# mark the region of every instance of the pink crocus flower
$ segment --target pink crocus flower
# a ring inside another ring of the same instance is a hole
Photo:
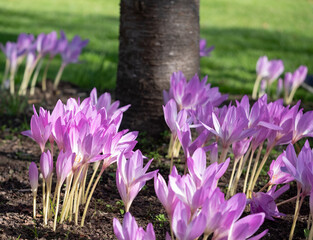
[[[268,70],[269,66],[269,62],[267,56],[263,56],[259,58],[256,65],[256,71],[257,75],[262,77],[263,78],[267,77],[269,74]]]
[[[218,88],[211,88],[211,84],[207,84],[207,76],[200,80],[197,74],[187,82],[186,78],[182,72],[174,72],[171,77],[170,86],[169,92],[163,91],[164,102],[167,103],[170,99],[174,99],[177,105],[179,110],[184,109],[195,109],[199,106],[206,104],[210,102],[212,105],[217,106],[226,99],[227,99],[227,95],[223,95],[219,92]]]
[[[225,162],[219,164],[215,162],[207,167],[206,166],[206,154],[203,148],[198,148],[194,153],[187,161],[189,172],[195,183],[197,188],[199,188],[204,185],[207,181],[210,181],[212,186],[216,186],[217,180],[222,177],[222,176],[226,171],[228,167],[230,161],[229,157]]]
[[[232,149],[234,154],[234,158],[235,160],[239,160],[247,151],[250,145],[252,138],[246,138],[240,141],[237,141],[232,144]]]
[[[33,162],[32,161],[29,167],[29,179],[31,187],[32,192],[37,192],[38,184],[38,169],[35,163]]]
[[[268,69],[269,75],[268,74],[269,85],[270,85],[283,73],[284,69],[284,65],[282,60],[271,60],[270,63],[270,65]]]
[[[223,216],[224,207],[225,199],[224,195],[219,188],[216,188],[209,198],[207,198],[204,203],[202,208],[202,212],[205,214],[206,218],[206,226],[204,232],[204,236],[209,236],[218,228],[221,223]]]
[[[138,225],[134,217],[128,212],[124,215],[123,224],[121,225],[118,219],[114,218],[113,221],[113,225],[114,233],[116,236],[118,240],[154,240],[156,239],[153,227],[151,223],[150,222],[147,226],[146,232],[142,227],[138,227]]]
[[[221,142],[223,148],[228,148],[233,142],[241,140],[252,135],[256,131],[253,129],[249,129],[248,124],[249,122],[247,118],[244,110],[241,106],[237,107],[233,106],[229,106],[226,111],[227,114],[218,116],[213,112],[212,113],[213,127],[207,126],[206,124],[202,123],[204,127],[219,138]]]
[[[189,207],[184,204],[183,202],[179,201],[175,207],[171,223],[173,232],[178,240],[193,240],[197,238],[203,234],[205,227],[206,219],[204,214],[200,212],[198,215],[192,213]]]
[[[61,151],[57,159],[56,165],[56,169],[57,179],[59,186],[63,186],[62,185],[67,176],[71,173],[73,164],[75,159],[75,154],[69,151],[65,152]]]
[[[305,113],[304,114],[302,108],[297,114],[294,120],[293,129],[293,131],[292,144],[296,143],[296,142],[305,137],[312,137],[313,135],[313,125],[311,119],[312,121],[313,115],[313,111],[309,111]]]
[[[25,55],[29,50],[29,49],[33,43],[34,39],[34,36],[31,34],[21,33],[18,37],[17,42],[18,56],[21,57]]]
[[[52,176],[53,170],[53,160],[50,151],[48,150],[47,152],[43,152],[40,159],[40,170],[44,179],[47,180]]]
[[[125,206],[126,212],[128,212],[131,205],[134,199],[145,184],[147,180],[149,180],[154,177],[158,170],[152,172],[146,173],[153,159],[148,162],[144,168],[143,165],[143,154],[138,150],[133,153],[133,155],[127,161],[123,153],[118,157],[117,169],[116,174],[116,182],[119,193],[123,201]]]
[[[31,130],[23,131],[22,134],[31,138],[38,143],[42,152],[44,152],[45,147],[46,143],[50,136],[52,127],[48,120],[49,119],[50,113],[42,108],[40,108],[40,114],[38,115],[34,106],[33,105],[34,114],[31,119]]]
[[[289,185],[285,185],[275,192],[277,186],[274,186],[271,190],[266,193],[262,192],[252,193],[252,198],[250,202],[250,207],[251,213],[258,213],[262,212],[265,213],[265,218],[274,221],[274,217],[286,216],[284,214],[279,212],[275,202],[276,199],[286,191],[288,190],[290,186]]]
[[[313,182],[313,153],[310,147],[308,140],[307,140],[304,146],[300,152],[298,156],[297,156],[293,146],[292,144],[289,144],[286,150],[285,156],[283,156],[283,161],[286,166],[285,170],[295,179],[301,188],[302,190],[302,195],[305,196],[309,195],[311,193]]]
[[[298,88],[304,81],[306,77],[308,70],[309,69],[305,66],[301,66],[293,73],[292,78],[292,88]]]
[[[282,171],[282,168],[285,168],[285,165],[283,161],[283,157],[285,157],[285,152],[281,154],[280,154],[276,160],[273,160],[270,166],[270,168],[268,172],[268,174],[270,178],[269,184],[271,185],[278,184],[284,184],[293,181],[294,179],[288,172]]]
[[[210,56],[210,53],[214,50],[215,46],[211,46],[208,48],[206,47],[206,43],[207,44],[205,39],[200,39],[199,44],[200,53],[200,57],[205,57]]]
[[[178,201],[178,199],[175,194],[170,185],[171,184],[167,184],[161,174],[159,174],[154,176],[154,186],[156,194],[159,200],[162,204],[166,211],[170,219],[172,218],[173,212],[176,205]],[[177,171],[175,167],[173,167],[172,172],[169,176],[175,177],[178,175]]]
[[[181,127],[187,123],[187,119],[188,115],[186,110],[182,109],[184,110],[179,111],[179,114],[177,111],[177,106],[174,100],[172,99],[168,101],[168,102],[164,107],[163,105],[163,109],[165,121],[172,133],[174,138],[177,136],[177,132]]]
[[[267,230],[266,230],[259,234],[253,237],[251,237],[259,228],[262,224],[263,224],[265,215],[264,213],[257,213],[259,214],[255,214],[249,215],[237,221],[232,223],[229,225],[227,225],[226,229],[224,228],[216,234],[215,233],[212,239],[213,240],[235,240],[240,239],[245,240],[243,239],[256,240],[260,239],[269,231]]]

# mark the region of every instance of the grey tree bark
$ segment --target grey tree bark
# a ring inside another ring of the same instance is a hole
[[[163,98],[162,91],[169,88],[170,77],[172,73],[179,70],[183,72],[188,79],[199,72],[199,0],[120,0],[120,7],[119,59],[117,76],[116,99],[120,100],[122,105],[131,104],[131,108],[125,113],[122,126],[134,130],[145,131],[149,134],[155,136],[164,130],[164,120],[162,107],[163,103]]]

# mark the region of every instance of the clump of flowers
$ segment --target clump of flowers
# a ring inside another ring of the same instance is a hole
[[[128,132],[128,130],[119,131],[119,127],[123,116],[123,112],[127,110],[130,105],[119,108],[119,101],[111,103],[111,95],[107,93],[101,95],[98,99],[96,89],[94,89],[88,98],[81,102],[71,98],[64,104],[59,100],[52,113],[40,107],[39,115],[35,108],[31,121],[31,129],[27,131],[23,132],[23,134],[32,138],[39,144],[42,154],[40,161],[40,168],[43,178],[43,214],[46,225],[48,220],[54,215],[54,229],[55,231],[60,205],[61,191],[64,189],[63,202],[61,210],[60,223],[67,219],[71,221],[74,216],[75,222],[78,225],[79,209],[80,205],[84,205],[84,211],[80,225],[83,225],[91,198],[103,172],[109,165],[120,159],[124,160],[125,156],[133,159],[137,159],[138,152],[133,153],[133,149],[136,143],[137,132]],[[129,187],[139,190],[144,185],[141,183],[151,178],[149,174],[144,175],[147,167],[142,170],[138,168],[134,169],[136,175],[128,176],[132,178],[138,176],[135,182],[130,182]],[[56,142],[59,152],[55,167],[57,180],[55,190],[52,198],[51,191],[53,172],[53,157],[55,153],[54,145]],[[30,180],[34,186],[35,171],[32,163],[30,170]],[[93,165],[93,173],[90,179],[87,176],[91,165]],[[46,149],[48,140],[50,144],[50,151]],[[143,163],[138,159],[138,167]],[[65,189],[63,188],[63,183],[67,183]],[[130,167],[137,166],[133,162]]]
[[[263,56],[264,57],[260,57],[258,61],[256,66],[257,78],[255,82],[252,94],[252,98],[255,99],[257,98],[257,94],[259,86],[262,80],[265,80],[267,86],[269,90],[274,81],[282,74],[284,70],[284,66],[282,60],[271,60],[269,61],[267,57]]]
[[[306,66],[301,66],[292,73],[289,72],[285,73],[284,80],[281,78],[277,78],[284,72],[284,66],[282,60],[271,60],[269,61],[267,57],[263,56],[258,59],[256,66],[257,77],[254,86],[252,94],[252,99],[257,99],[257,95],[260,97],[266,93],[270,93],[271,87],[274,81],[278,79],[276,90],[276,97],[280,98],[283,92],[284,98],[284,102],[289,105],[292,101],[296,91],[301,85],[304,82],[307,75],[308,69]]]
[[[155,176],[155,191],[160,201],[166,210],[170,222],[172,239],[176,238],[190,240],[196,239],[203,235],[203,239],[208,239],[209,236],[213,235],[213,239],[246,239],[255,233],[264,221],[265,213],[252,214],[246,217],[239,219],[245,208],[247,200],[245,194],[239,193],[228,200],[226,200],[224,195],[217,186],[218,181],[227,169],[229,162],[229,158],[225,162],[219,164],[216,162],[206,168],[206,159],[205,152],[202,148],[198,148],[192,156],[188,158],[188,165],[189,173],[183,176],[179,175],[174,166],[172,172],[169,176],[168,185],[161,175]],[[267,233],[267,230],[254,237],[254,239],[259,239]]]
[[[6,64],[2,84],[2,88],[10,87],[10,94],[15,95],[15,76],[21,63],[26,59],[26,61],[23,79],[18,92],[19,95],[25,95],[30,83],[30,94],[33,95],[34,93],[36,83],[45,58],[49,58],[44,70],[42,82],[42,87],[43,91],[46,91],[46,80],[49,67],[52,61],[57,54],[62,55],[62,63],[54,82],[54,89],[57,88],[64,69],[69,63],[77,63],[80,54],[83,48],[87,45],[89,40],[83,40],[78,36],[76,36],[70,41],[66,38],[65,33],[61,31],[61,37],[58,38],[57,33],[54,31],[47,34],[43,33],[39,34],[36,39],[32,34],[21,33],[19,36],[16,43],[12,42],[8,42],[4,45],[0,44],[0,48],[6,57]]]
[[[212,166],[216,164],[227,164],[219,165],[221,170],[231,161],[233,167],[227,188],[226,196],[223,200],[228,201],[237,195],[238,190],[245,194],[248,207],[253,214],[264,213],[263,217],[272,220],[285,215],[279,211],[278,206],[289,201],[285,201],[277,203],[281,195],[289,189],[288,183],[295,179],[300,182],[304,181],[303,177],[295,173],[304,171],[303,164],[293,164],[301,161],[292,160],[292,164],[284,160],[290,156],[296,159],[296,154],[290,154],[290,146],[294,145],[299,148],[298,141],[303,138],[312,137],[312,125],[309,120],[313,111],[304,112],[299,108],[300,102],[293,106],[284,106],[282,99],[272,102],[268,102],[266,93],[250,106],[249,97],[244,96],[241,100],[227,106],[218,107],[214,100],[210,101],[202,94],[205,90],[204,80],[200,83],[202,87],[198,88],[200,82],[191,83],[186,81],[181,73],[176,73],[172,76],[170,90],[164,94],[166,104],[163,108],[165,120],[172,133],[172,140],[178,141],[182,147],[185,166],[184,176],[177,177],[178,172],[172,171],[169,177],[170,185],[166,187],[165,181],[159,176],[155,182],[157,194],[168,214],[171,225],[174,208],[169,205],[176,206],[180,200],[185,206],[180,205],[182,211],[190,211],[190,217],[188,223],[195,219],[194,212],[201,218],[197,209],[203,210],[203,198],[211,198],[203,193],[211,190],[201,191],[207,175],[207,171],[212,175],[212,170],[205,170],[207,157],[210,161]],[[283,72],[283,65],[281,61],[269,61],[264,57],[258,61],[258,75],[261,81],[266,81],[267,85],[272,83]],[[282,145],[289,146],[270,166],[268,173],[270,178],[268,183],[256,190],[261,172],[270,157],[272,150],[276,148],[280,151]],[[304,197],[310,194],[309,180],[305,180],[306,190],[299,191],[298,197],[299,207]],[[238,189],[238,183],[244,170],[245,175],[242,189]],[[307,157],[306,168],[310,169],[313,161]],[[192,163],[191,158],[197,159],[197,163]],[[217,99],[223,99],[221,93]],[[212,230],[209,234],[218,234]],[[295,220],[299,213],[295,212]],[[209,186],[216,186],[217,182]],[[194,183],[189,179],[194,178]],[[189,210],[184,210],[187,205]],[[265,154],[261,153],[265,148]],[[303,176],[309,176],[306,172]],[[176,178],[180,180],[172,182]],[[192,90],[197,92],[191,94]],[[305,72],[303,68],[300,72]],[[279,81],[281,86],[283,81]],[[228,156],[233,156],[230,160]]]

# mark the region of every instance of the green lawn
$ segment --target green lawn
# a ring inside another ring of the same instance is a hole
[[[202,74],[208,74],[210,82],[215,86],[219,86],[223,92],[238,93],[250,93],[255,79],[255,65],[259,56],[266,55],[270,58],[281,58],[284,62],[286,71],[293,71],[301,64],[309,66],[309,73],[313,75],[313,1],[309,0],[232,0],[201,0],[200,13],[201,37],[206,38],[208,43],[216,46],[212,56],[201,60],[201,68]],[[7,1],[1,0],[0,19],[0,41],[4,43],[9,40],[15,42],[19,33],[24,32],[32,33],[36,35],[42,32],[49,32],[53,30],[64,30],[71,39],[77,33],[83,38],[89,38],[90,42],[81,57],[83,63],[79,65],[71,65],[65,69],[63,79],[79,84],[81,87],[90,88],[94,86],[101,89],[114,89],[115,83],[117,66],[118,46],[119,0],[94,0],[90,1],[76,0],[63,1],[59,0],[21,0]],[[54,78],[61,60],[56,59],[49,73],[49,78]],[[313,99],[303,90],[296,95],[309,100]],[[4,69],[4,55],[0,54],[0,68]],[[21,78],[24,69],[20,69],[18,77]],[[0,70],[1,76],[4,71]]]

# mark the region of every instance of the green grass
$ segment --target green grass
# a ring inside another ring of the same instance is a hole
[[[18,35],[22,32],[31,33],[37,35],[42,32],[47,33],[54,30],[59,31],[63,29],[70,39],[76,34],[80,35],[83,39],[90,39],[88,46],[84,49],[80,60],[84,63],[78,64],[73,64],[66,67],[62,79],[75,83],[85,88],[91,88],[94,86],[101,89],[111,89],[115,87],[117,65],[119,14],[119,6],[117,1],[113,0],[109,1],[95,0],[91,1],[75,0],[68,1],[56,0],[20,0],[16,1],[1,1],[0,18],[0,40],[3,44],[7,41],[16,41]],[[60,59],[56,59],[50,69],[48,75],[49,78],[54,79],[60,64]],[[0,56],[0,72],[2,77],[5,59],[3,53]],[[22,65],[17,78],[21,79],[24,69]]]
[[[255,0],[236,0],[232,1],[222,0],[214,1],[201,1],[200,13],[201,37],[206,38],[209,44],[215,45],[216,47],[210,58],[203,58],[201,61],[201,73],[209,75],[209,80],[214,85],[219,86],[223,92],[247,94],[251,94],[251,90],[255,79],[255,67],[257,59],[261,56],[266,55],[271,59],[283,59],[286,71],[292,72],[301,65],[307,65],[309,69],[309,74],[313,74],[313,14],[313,1],[301,0],[297,1],[289,0],[275,0],[277,1],[265,0],[261,1]],[[306,99],[312,99],[307,92],[302,89],[298,91],[297,97],[301,96]]]
[[[208,43],[216,46],[210,58],[201,58],[201,73],[209,75],[209,81],[215,86],[219,86],[222,92],[237,94],[250,93],[255,79],[255,65],[259,56],[266,55],[271,59],[280,57],[284,62],[286,71],[294,71],[299,65],[308,65],[310,75],[313,70],[313,0],[261,0],[201,0],[200,13],[201,37],[206,38]],[[84,62],[80,65],[74,64],[65,69],[63,79],[77,84],[82,87],[90,89],[94,86],[102,90],[115,88],[118,55],[119,0],[94,0],[90,1],[76,0],[63,1],[59,0],[24,0],[6,1],[2,0],[0,12],[0,41],[4,43],[9,40],[15,41],[19,33],[24,32],[36,34],[63,29],[70,38],[77,34],[84,38],[89,38],[90,42],[80,58]],[[49,78],[54,78],[61,60],[56,58],[49,72]],[[299,90],[296,97],[300,96],[306,100],[313,99],[305,90]],[[0,54],[0,74],[2,75],[4,67],[4,55]],[[18,73],[18,78],[22,78],[23,65]]]

